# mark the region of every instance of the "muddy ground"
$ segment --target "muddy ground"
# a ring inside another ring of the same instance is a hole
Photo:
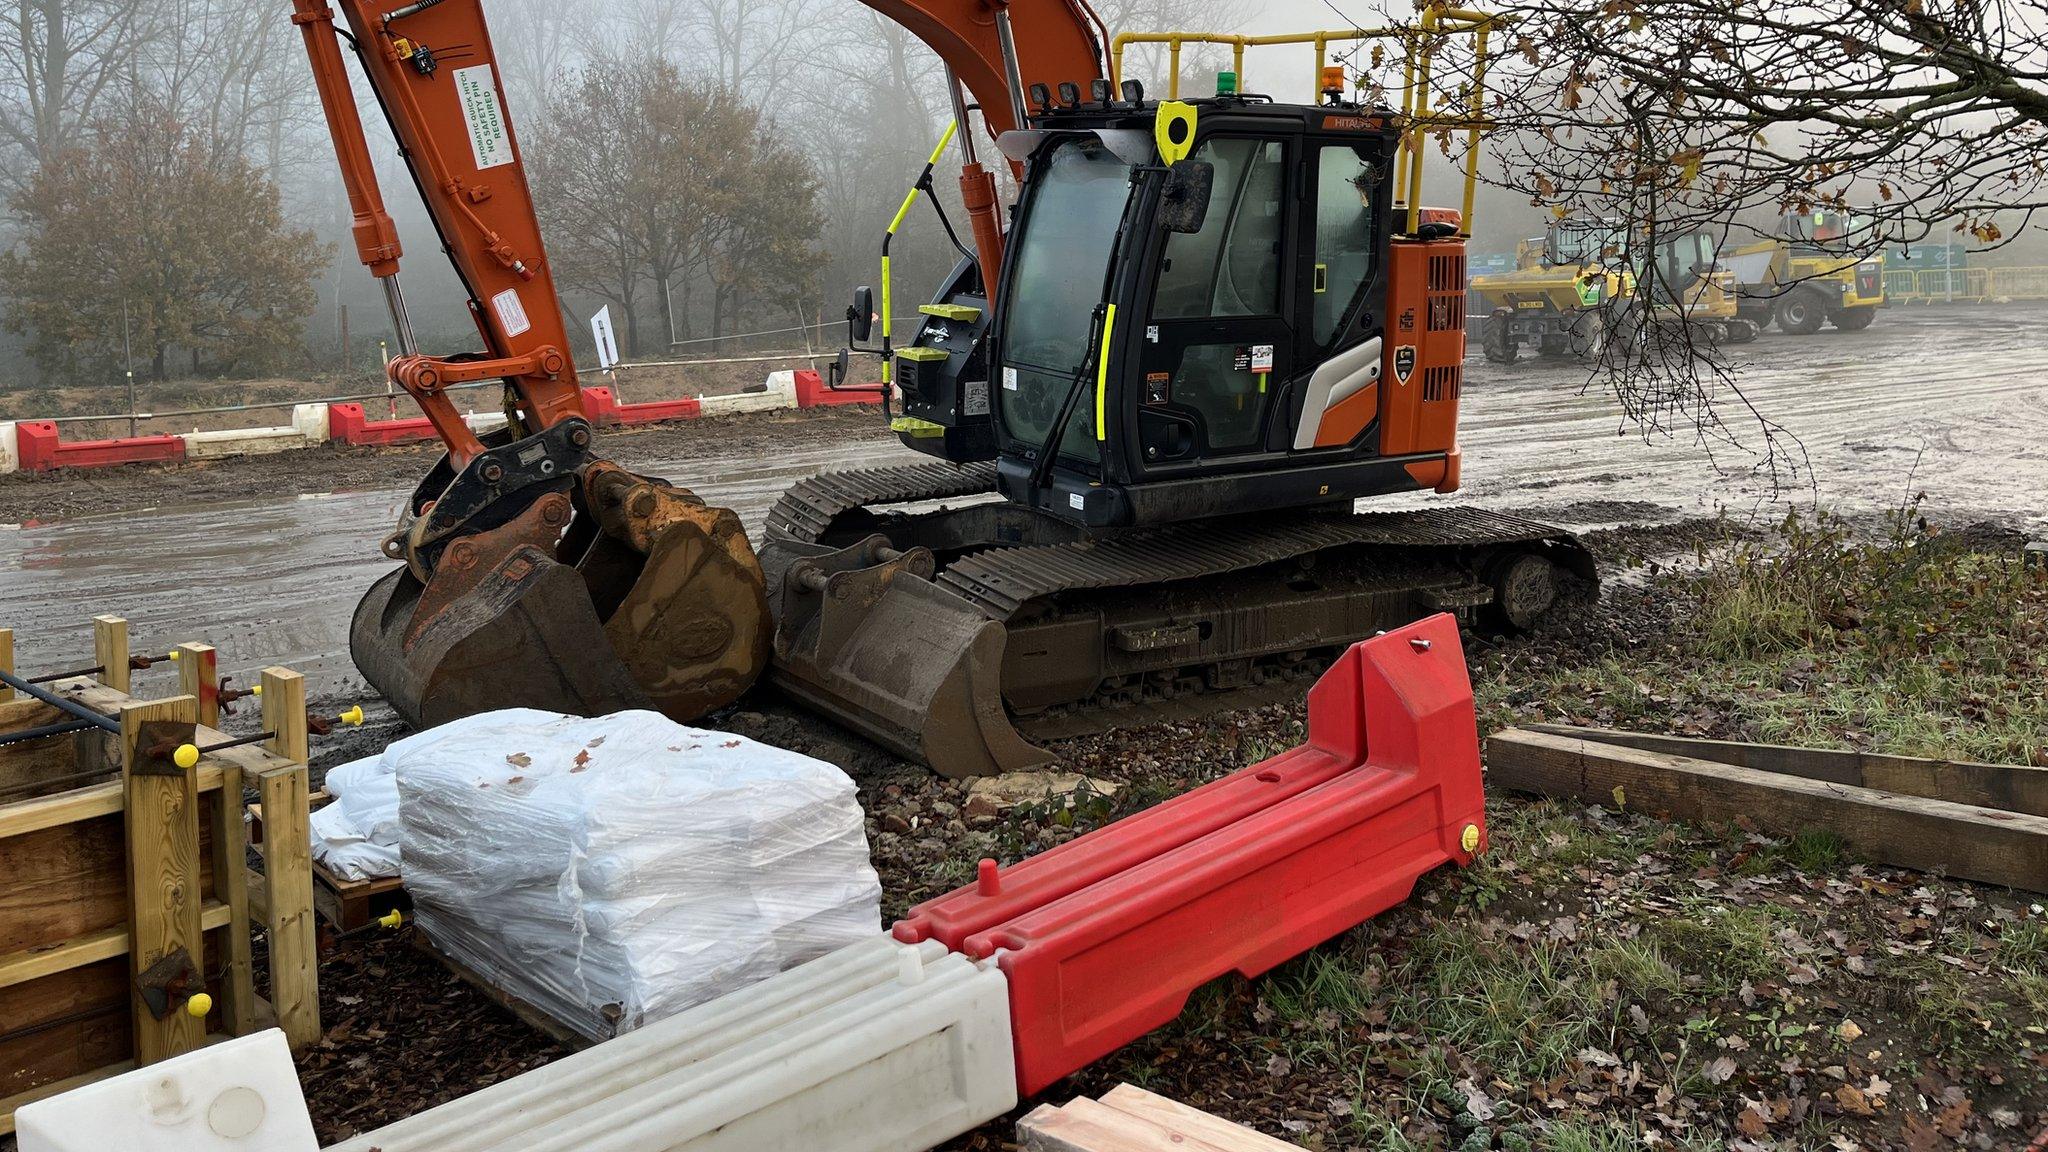
[[[1126,1078],[1314,1148],[2020,1148],[2048,1122],[2048,927],[2028,897],[1861,864],[1830,846],[1582,812],[1504,795],[1489,798],[1495,850],[1480,868],[1427,878],[1409,904],[1260,980],[1204,989],[1178,1023],[1046,1094],[1055,1102]],[[1546,517],[1584,531],[1603,564],[1606,592],[1525,638],[1466,637],[1485,727],[1535,718],[1625,724],[1727,738],[1813,740],[1904,752],[2048,762],[2042,662],[2025,655],[2048,615],[2048,590],[2012,610],[2037,630],[2023,636],[1974,617],[1931,622],[1942,643],[2003,646],[2002,669],[1956,693],[1920,698],[1900,669],[1941,654],[1860,655],[1861,634],[1723,619],[1687,557],[1783,543],[1767,531],[1788,509],[1839,508],[1856,539],[1886,539],[1885,512],[1924,490],[1920,511],[1960,548],[1968,580],[2011,560],[2025,537],[2048,534],[2037,334],[2048,308],[1888,312],[1868,334],[1766,338],[1744,349],[1750,396],[1803,444],[1800,483],[1779,491],[1744,456],[1619,432],[1615,414],[1568,364],[1470,365],[1464,402],[1465,500]],[[325,450],[235,462],[0,480],[0,570],[0,617],[16,627],[25,667],[85,652],[93,612],[128,614],[142,646],[199,637],[220,646],[229,671],[282,662],[308,672],[321,703],[363,698],[343,651],[348,609],[383,566],[373,548],[430,452]],[[1059,767],[1111,782],[1116,793],[991,812],[969,807],[964,788],[904,763],[762,691],[713,722],[842,764],[859,782],[888,917],[968,879],[979,856],[1015,859],[1298,742],[1299,702],[1060,742]],[[326,1039],[301,1064],[323,1139],[363,1131],[558,1057],[563,1051],[411,950],[403,935],[338,941],[322,966]],[[788,481],[819,469],[911,459],[867,411],[728,418],[618,435],[606,441],[623,464],[683,479],[754,526]],[[316,768],[376,750],[399,730],[381,708],[372,725],[324,744]],[[1769,631],[1773,646],[1759,653],[1711,639],[1731,627]],[[984,1152],[1005,1147],[1006,1121],[954,1144]],[[1847,543],[1815,563],[1848,569],[1861,562]]]

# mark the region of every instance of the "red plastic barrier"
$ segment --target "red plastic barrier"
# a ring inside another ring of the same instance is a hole
[[[905,942],[933,938],[976,959],[994,955],[1009,979],[1019,1091],[1032,1094],[1175,1018],[1193,989],[1233,970],[1252,977],[1403,901],[1421,874],[1445,863],[1467,864],[1485,844],[1483,800],[1473,699],[1454,620],[1442,615],[1353,646],[1310,692],[1310,743],[1001,871],[985,860],[979,883],[918,906],[894,931]]]
[[[694,419],[700,416],[702,408],[700,400],[692,397],[669,400],[634,403],[621,403],[616,406],[617,422],[627,425],[647,424],[675,420]]]
[[[820,373],[814,370],[805,369],[794,371],[794,385],[798,407],[805,409],[820,406],[855,404],[880,404],[882,396],[878,385],[854,385],[836,390],[826,386]]]
[[[24,421],[17,424],[17,451],[20,468],[25,471],[44,471],[57,468],[96,467],[130,463],[176,461],[186,458],[186,445],[183,437],[169,434],[66,443],[62,442],[58,425],[50,421]]]
[[[431,423],[425,416],[407,419],[374,421],[368,419],[363,404],[342,402],[329,404],[329,435],[332,440],[352,445],[386,445],[432,439],[438,437]]]

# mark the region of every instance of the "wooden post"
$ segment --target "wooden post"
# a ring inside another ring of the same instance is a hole
[[[125,693],[130,691],[129,646],[128,623],[125,619],[110,615],[101,615],[93,618],[95,661],[102,669],[97,678],[103,685]]]
[[[161,962],[174,965],[181,954],[194,974],[205,972],[196,767],[179,769],[166,754],[151,755],[143,725],[153,721],[195,723],[197,701],[182,695],[161,701],[123,706],[121,717],[129,908],[131,1004],[137,1065],[147,1065],[200,1047],[206,1022],[185,1012],[186,997],[203,990],[203,976],[170,994],[169,1010],[160,1020],[145,1000],[141,981]]]
[[[198,703],[198,723],[208,727],[219,728],[220,709],[216,650],[212,646],[195,643],[185,643],[174,650],[178,666],[181,692],[194,697]]]
[[[304,682],[300,674],[287,668],[271,667],[263,670],[260,677],[262,730],[275,734],[263,745],[271,752],[302,766],[310,760]]]
[[[248,894],[248,828],[244,821],[244,774],[241,766],[223,761],[221,786],[214,796],[212,839],[215,898],[230,909],[222,966],[220,1015],[223,1025],[231,1035],[247,1035],[257,1029]]]
[[[271,998],[281,1028],[294,1049],[317,1042],[321,1035],[317,989],[317,951],[310,849],[307,727],[303,678],[294,671],[270,667],[261,673],[263,726],[274,734],[264,747],[294,764],[263,772],[258,781],[264,817],[265,912],[270,948]]]
[[[10,675],[17,675],[15,665],[14,637],[12,629],[0,629],[0,670]],[[0,703],[12,701],[16,691],[11,687],[0,684]]]

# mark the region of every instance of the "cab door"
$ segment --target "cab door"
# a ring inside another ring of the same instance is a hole
[[[1212,464],[1264,450],[1281,388],[1296,367],[1295,332],[1288,315],[1295,292],[1288,276],[1298,225],[1292,218],[1290,178],[1293,140],[1221,133],[1200,141],[1190,158],[1214,166],[1208,208],[1199,231],[1167,236],[1153,282],[1139,357],[1138,436],[1146,467]]]

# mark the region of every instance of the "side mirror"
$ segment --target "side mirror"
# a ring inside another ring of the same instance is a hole
[[[828,387],[835,389],[841,387],[847,379],[850,371],[850,350],[842,347],[838,352],[835,361],[828,366]]]
[[[1200,231],[1207,214],[1214,178],[1213,165],[1204,161],[1184,160],[1169,168],[1159,211],[1159,218],[1166,231],[1191,235]]]
[[[874,313],[873,290],[870,286],[861,286],[855,290],[852,301],[846,313],[849,329],[849,339],[851,343],[858,344],[866,341],[871,333]]]

